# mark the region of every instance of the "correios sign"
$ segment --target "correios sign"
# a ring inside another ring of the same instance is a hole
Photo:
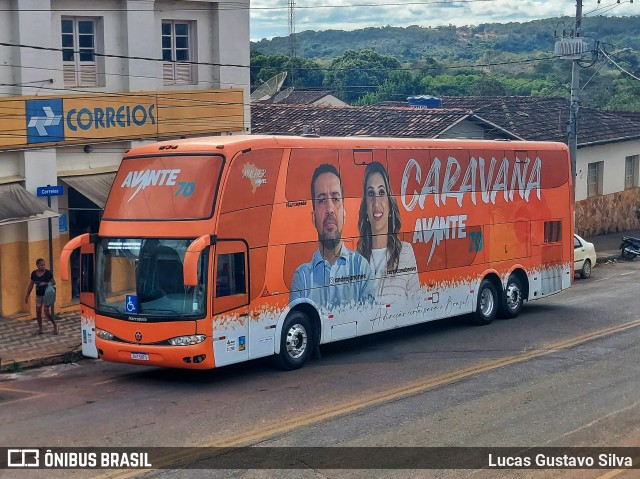
[[[85,107],[78,110],[74,108],[70,109],[66,114],[66,127],[71,131],[76,131],[80,130],[87,131],[94,129],[115,128],[127,128],[133,126],[143,127],[148,123],[155,125],[155,119],[154,114],[155,104],[145,105],[138,104],[133,106],[125,106],[121,105],[102,107],[97,107],[90,109]]]
[[[77,143],[95,140],[138,138],[154,138],[169,136],[224,132],[239,132],[244,130],[243,90],[238,89],[222,90],[174,91],[166,92],[145,92],[133,94],[118,94],[72,95],[60,97],[18,97],[0,98],[0,108],[18,113],[0,118],[0,129],[8,133],[0,137],[0,147],[40,146],[44,144]]]

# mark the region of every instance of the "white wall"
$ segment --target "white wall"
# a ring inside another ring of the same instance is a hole
[[[23,162],[22,160],[23,156],[21,152],[12,151],[14,152],[6,152],[0,153],[0,183],[14,181],[18,178],[24,178],[24,173]],[[7,181],[3,181],[3,179],[7,179]]]
[[[587,185],[588,163],[604,161],[603,176],[603,195],[611,194],[624,190],[625,161],[626,156],[640,155],[640,140],[632,141],[581,148],[577,149],[576,166],[576,201],[584,200],[587,196]],[[640,178],[636,177],[636,184],[640,184]]]
[[[17,57],[18,51],[16,47],[0,46],[0,83],[10,85],[16,83],[15,78],[16,69],[11,66],[16,65],[18,61]],[[0,42],[5,43],[15,44],[17,37],[15,30],[15,24],[16,12],[5,12],[0,14]],[[12,86],[0,86],[0,96],[16,95],[16,88]],[[17,3],[14,1],[10,2],[2,2],[1,5],[16,9]]]
[[[84,146],[77,146],[60,149],[57,161],[57,168],[58,176],[63,176],[75,171],[80,171],[84,174],[99,173],[111,171],[116,171],[122,159],[125,150],[130,148],[132,142],[124,142],[118,143],[113,142],[101,144],[91,144],[92,151],[87,154],[84,150]]]
[[[213,24],[218,26],[213,33],[213,42],[221,45],[217,51],[220,56],[216,61],[222,65],[219,71],[219,88],[243,88],[245,101],[244,112],[245,130],[250,132],[250,109],[249,105],[250,89],[250,52],[248,47],[249,31],[249,0],[241,0],[232,4],[238,8],[225,8],[224,4],[217,9],[217,20]]]
[[[438,137],[441,138],[455,138],[478,139],[483,139],[485,130],[478,125],[470,121],[464,120],[451,128]]]
[[[16,91],[16,95],[55,94],[56,89],[62,88],[62,55],[61,51],[45,50],[39,50],[26,47],[17,47],[16,66],[21,66],[14,73],[15,82],[22,85]],[[17,0],[16,5],[19,10],[13,20],[15,24],[15,40],[16,44],[48,48],[60,46],[61,41],[53,42],[52,30],[51,11],[52,6],[50,0]]]

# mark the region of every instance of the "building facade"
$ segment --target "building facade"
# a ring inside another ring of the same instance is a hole
[[[231,4],[207,0],[183,1],[140,0],[12,0],[0,12],[0,124],[0,316],[33,314],[33,307],[24,303],[25,290],[37,258],[44,258],[58,279],[57,262],[61,248],[69,238],[88,231],[97,232],[102,210],[124,150],[143,142],[197,135],[222,135],[249,132],[249,0],[239,0]],[[58,282],[58,306],[73,304],[71,284]]]

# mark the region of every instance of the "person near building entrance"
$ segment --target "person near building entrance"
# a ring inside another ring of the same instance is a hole
[[[55,285],[55,280],[51,271],[45,268],[45,260],[41,258],[36,261],[37,270],[32,271],[29,283],[25,297],[25,303],[29,304],[29,297],[34,285],[36,289],[36,317],[38,325],[38,330],[36,334],[43,334],[42,314],[43,304],[45,314],[47,318],[53,325],[53,334],[57,335],[59,331],[58,326],[53,319],[51,311],[51,305],[44,305],[43,301],[46,289],[49,284]]]

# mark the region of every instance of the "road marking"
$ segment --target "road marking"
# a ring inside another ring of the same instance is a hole
[[[631,469],[614,469],[603,475],[598,477],[597,479],[609,479],[619,475],[630,470]],[[636,465],[640,456],[634,456],[636,457],[632,457],[632,463]]]
[[[554,343],[513,356],[485,361],[474,366],[430,378],[417,380],[409,384],[330,408],[304,414],[293,419],[266,424],[248,432],[221,440],[214,440],[208,443],[204,442],[200,447],[233,447],[244,446],[286,433],[295,429],[346,415],[365,408],[382,404],[423,393],[429,390],[459,381],[478,374],[491,371],[551,354],[620,332],[640,326],[640,319],[606,328]],[[200,457],[202,453],[196,449],[164,456],[162,462],[154,464],[154,469],[171,466],[177,462]],[[122,479],[136,477],[155,469],[121,471],[93,477],[103,479]]]
[[[31,391],[9,387],[4,386],[0,386],[0,390],[4,390],[4,391],[17,393],[24,394],[28,394],[28,396],[9,400],[0,402],[2,406],[9,404],[32,399],[40,398],[46,395],[46,393],[35,391]]]
[[[621,272],[620,276],[624,276],[628,275],[635,274],[635,271],[630,271],[632,272],[622,273]]]
[[[604,278],[597,279],[593,282],[596,282],[605,281],[609,279],[609,277],[606,277]]]

